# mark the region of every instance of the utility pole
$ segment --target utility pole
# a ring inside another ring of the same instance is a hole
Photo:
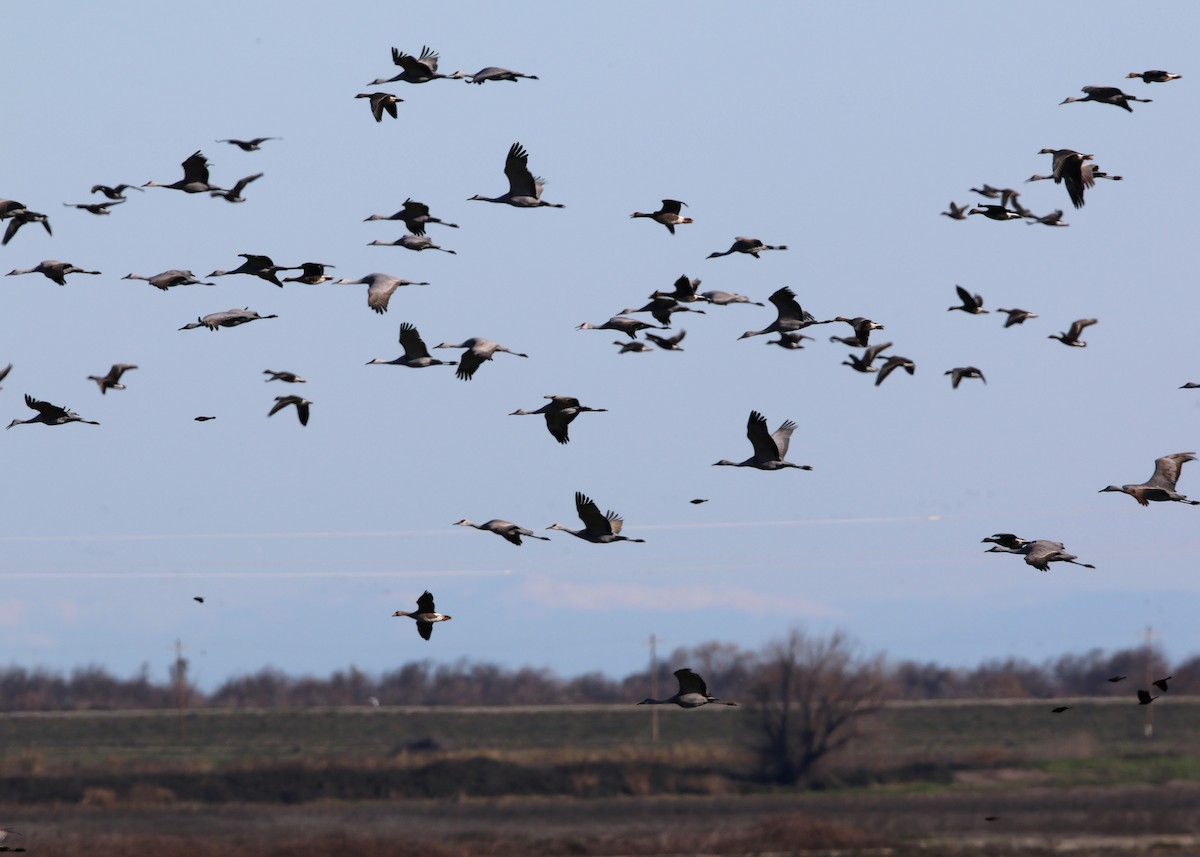
[[[1153,640],[1155,635],[1151,626],[1147,625],[1144,632],[1145,642],[1145,686],[1148,690],[1153,688],[1152,682]],[[1152,705],[1145,705],[1144,737],[1150,739],[1154,737],[1153,712]]]
[[[657,679],[658,675],[657,650],[657,636],[652,633],[649,638],[650,654],[650,674],[651,698],[655,699],[659,698]],[[657,705],[651,705],[651,743],[657,743],[659,738],[659,714]]]
[[[178,638],[174,645],[175,661],[171,671],[173,675],[176,693],[178,713],[178,724],[180,741],[186,741],[186,722],[185,715],[187,691],[186,681],[187,663],[182,654],[184,646]]]

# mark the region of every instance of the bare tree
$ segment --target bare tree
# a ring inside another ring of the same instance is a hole
[[[767,645],[751,694],[751,710],[762,773],[773,782],[793,784],[810,777],[821,760],[849,744],[856,736],[857,720],[881,707],[887,690],[882,657],[864,658],[855,653],[854,646],[840,631],[825,639],[810,639],[796,629],[783,641]]]

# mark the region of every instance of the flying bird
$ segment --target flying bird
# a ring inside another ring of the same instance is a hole
[[[709,253],[708,259],[730,255],[734,253],[746,253],[757,259],[760,252],[772,250],[788,250],[787,245],[765,245],[760,239],[738,235],[728,251]]]
[[[407,198],[402,209],[391,215],[385,215],[373,214],[364,219],[364,222],[375,221],[403,221],[408,231],[414,235],[421,236],[425,234],[426,224],[435,223],[452,228],[459,228],[457,224],[447,222],[431,215],[429,205]]]
[[[299,277],[284,277],[282,282],[298,282],[310,285],[318,285],[334,278],[324,273],[325,269],[336,267],[327,263],[305,262],[295,268],[302,272]]]
[[[790,468],[812,470],[810,465],[798,465],[785,460],[792,434],[798,424],[788,419],[773,433],[768,433],[766,417],[757,411],[751,411],[747,425],[747,437],[753,446],[753,456],[743,461],[737,463],[723,458],[712,466],[724,466],[747,467],[768,471]]]
[[[235,269],[227,270],[218,269],[210,273],[209,277],[243,274],[256,276],[281,288],[283,284],[277,276],[278,272],[296,269],[292,267],[276,265],[270,257],[265,255],[240,253],[239,255],[245,261]]]
[[[108,372],[105,376],[87,376],[87,379],[97,382],[101,393],[105,394],[108,389],[115,389],[122,390],[126,389],[124,384],[119,383],[124,372],[139,368],[135,365],[131,364],[113,364]]]
[[[682,708],[688,709],[697,708],[707,704],[718,704],[736,706],[736,702],[721,700],[712,696],[708,692],[706,684],[700,675],[687,668],[675,670],[674,675],[678,682],[678,692],[667,699],[657,700],[648,698],[637,704],[674,704]]]
[[[566,532],[587,541],[600,544],[621,541],[644,543],[644,539],[637,539],[620,535],[624,521],[617,513],[610,511],[602,514],[595,502],[580,492],[575,493],[575,502],[577,513],[584,525],[583,529],[572,529],[556,523],[547,528]]]
[[[958,367],[944,372],[945,375],[951,375],[952,388],[956,389],[963,378],[973,379],[978,379],[982,381],[986,384],[986,379],[983,374],[978,368],[972,366]]]
[[[405,101],[391,93],[378,92],[374,93],[359,93],[354,98],[369,98],[369,105],[376,122],[382,122],[384,110],[393,118],[397,118],[398,114],[396,104]]]
[[[37,400],[26,393],[25,400],[27,407],[37,411],[37,415],[25,420],[15,419],[7,426],[8,430],[19,424],[43,424],[49,426],[62,425],[73,422],[77,422],[94,425],[99,425],[99,423],[81,418],[78,414],[65,408],[54,405],[44,401]]]
[[[1149,479],[1139,484],[1109,485],[1098,492],[1119,492],[1129,494],[1141,505],[1148,506],[1150,502],[1179,502],[1189,505],[1200,505],[1200,501],[1191,500],[1176,491],[1176,486],[1183,464],[1196,459],[1195,452],[1181,452],[1156,458],[1154,473]]]
[[[1037,314],[1021,309],[1009,309],[997,308],[996,312],[1006,314],[1007,318],[1004,325],[1005,328],[1024,323],[1027,319],[1034,318],[1038,318]]]
[[[295,395],[275,396],[275,403],[267,415],[271,416],[288,406],[295,406],[300,424],[305,427],[309,421],[311,401]]]
[[[509,190],[497,197],[491,198],[476,194],[467,201],[475,200],[506,204],[520,208],[552,207],[564,209],[564,205],[545,202],[541,197],[545,181],[540,177],[534,177],[528,167],[528,153],[520,143],[512,143],[506,159],[504,171],[509,183]]]
[[[456,526],[467,526],[483,531],[495,533],[511,543],[518,546],[522,545],[522,536],[542,540],[552,540],[548,537],[537,535],[532,531],[505,520],[499,519],[492,519],[482,524],[476,524],[465,518],[455,523]]]
[[[908,358],[900,356],[890,356],[878,370],[874,384],[878,387],[897,368],[902,369],[912,376],[915,371],[915,362]]]
[[[275,314],[263,316],[247,308],[239,309],[235,308],[229,310],[209,314],[198,318],[196,322],[188,323],[178,330],[188,330],[203,327],[215,331],[222,327],[235,327],[256,320],[278,318]]]
[[[951,200],[948,205],[948,210],[940,213],[941,214],[956,220],[965,220],[968,215],[969,202],[967,205],[959,206]]]
[[[418,632],[425,641],[430,639],[434,622],[449,621],[452,617],[448,615],[438,613],[434,605],[434,597],[427,589],[417,600],[417,612],[411,612],[397,611],[393,613],[393,617],[406,616],[415,619]]]
[[[283,138],[269,137],[257,137],[250,140],[229,139],[215,140],[218,142],[229,143],[238,147],[246,152],[259,151],[262,143],[272,140],[278,140]]]
[[[292,372],[286,371],[275,371],[267,369],[262,373],[272,376],[264,380],[268,382],[279,380],[288,383],[306,383],[306,380]]]
[[[1158,698],[1157,696],[1152,696],[1147,690],[1141,689],[1137,689],[1137,697],[1139,705],[1148,705]]]
[[[576,419],[579,414],[586,412],[607,412],[607,409],[598,409],[581,405],[578,399],[573,397],[556,395],[546,395],[549,403],[536,410],[519,409],[508,415],[544,415],[547,429],[552,436],[561,444],[569,443],[568,428],[570,423]]]
[[[13,269],[6,276],[20,275],[34,273],[40,273],[61,286],[66,285],[65,277],[70,274],[75,273],[94,275],[100,275],[100,271],[91,271],[80,268],[71,263],[55,260],[43,260],[33,268],[25,269]]]
[[[1138,78],[1142,79],[1144,83],[1148,84],[1156,82],[1168,82],[1172,80],[1181,78],[1183,75],[1175,74],[1161,70],[1149,70],[1142,72],[1131,72],[1126,75],[1127,78]]]
[[[466,82],[480,85],[489,81],[506,81],[517,82],[520,78],[537,80],[539,76],[525,74],[498,67],[486,67],[472,75],[462,75]]]
[[[398,287],[413,285],[430,285],[426,281],[410,281],[384,273],[374,272],[356,280],[340,279],[333,284],[368,284],[368,306],[375,312],[381,314],[387,311],[390,298]]]
[[[460,380],[470,380],[484,362],[492,360],[495,353],[507,353],[518,357],[527,358],[527,354],[516,352],[491,340],[480,337],[472,337],[456,344],[447,342],[438,343],[434,348],[459,348],[466,349],[460,358],[456,375]]]
[[[248,184],[262,177],[265,174],[261,172],[248,176],[244,177],[237,182],[232,189],[210,191],[210,197],[222,197],[227,201],[233,203],[240,203],[245,201],[242,192]]]
[[[651,213],[635,212],[630,215],[631,218],[649,218],[665,226],[671,234],[675,235],[675,226],[694,223],[691,218],[681,216],[681,207],[686,207],[686,203],[677,200],[663,199],[659,210]]]
[[[110,207],[122,204],[127,200],[123,199],[113,200],[97,203],[89,203],[75,204],[63,203],[64,206],[84,210],[96,215],[107,215],[111,214]]]
[[[1087,342],[1081,341],[1079,337],[1084,329],[1089,326],[1096,324],[1099,319],[1091,318],[1089,319],[1079,319],[1074,321],[1067,332],[1061,332],[1057,335],[1049,335],[1048,338],[1055,339],[1066,345],[1076,347],[1087,347]]]
[[[196,193],[218,191],[223,189],[209,183],[209,164],[201,152],[198,150],[182,162],[181,166],[184,172],[183,178],[169,184],[161,184],[154,181],[146,182],[142,187],[159,187],[178,190],[188,193]]]
[[[464,76],[459,70],[449,75],[441,74],[437,72],[440,55],[427,46],[423,46],[421,53],[416,57],[403,52],[394,47],[391,50],[393,63],[403,69],[401,73],[391,78],[379,78],[367,85],[380,85],[395,82],[403,82],[413,84],[425,83],[437,79],[460,79]]]
[[[1125,93],[1116,87],[1106,86],[1083,86],[1080,91],[1087,93],[1085,97],[1072,96],[1063,100],[1059,105],[1075,102],[1083,102],[1090,101],[1114,105],[1124,109],[1129,112],[1133,112],[1129,102],[1139,102],[1150,103],[1152,99],[1139,98]]]
[[[89,192],[93,194],[100,192],[110,200],[125,200],[124,191],[129,190],[136,190],[140,192],[145,192],[140,186],[121,183],[114,187],[101,184],[94,185]]]
[[[396,359],[388,361],[375,358],[369,361],[366,365],[378,364],[393,365],[401,365],[410,368],[423,368],[440,365],[455,365],[454,361],[446,361],[432,358],[426,345],[415,326],[406,322],[400,325],[399,332],[399,341],[404,350],[404,354]]]

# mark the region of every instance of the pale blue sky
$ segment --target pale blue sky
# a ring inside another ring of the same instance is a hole
[[[1147,479],[1158,455],[1200,448],[1200,398],[1178,385],[1200,378],[1196,357],[1195,175],[1181,159],[1200,122],[1192,77],[1200,10],[1190,5],[1040,4],[756,4],[752,13],[721,4],[292,4],[207,3],[202,9],[119,2],[20,4],[5,10],[7,84],[0,93],[0,194],[50,214],[55,236],[28,225],[0,254],[3,271],[55,258],[104,272],[57,286],[37,275],[0,280],[0,365],[15,364],[0,393],[0,419],[27,418],[24,393],[70,407],[102,426],[20,426],[1,435],[7,501],[0,536],[0,662],[60,669],[95,662],[120,673],[164,665],[175,638],[185,641],[202,685],[265,666],[319,674],[350,664],[380,672],[416,657],[624,673],[642,665],[651,631],[669,648],[720,638],[754,648],[797,624],[818,632],[842,627],[874,651],[953,664],[1132,645],[1151,623],[1171,657],[1198,652],[1200,509],[1173,504],[1146,509],[1101,487]],[[738,335],[772,321],[772,308],[718,306],[675,322],[688,331],[684,353],[617,354],[612,331],[582,331],[683,275],[760,300],[787,284],[816,317],[868,315],[918,368],[881,386],[839,364],[851,349],[826,341],[845,326],[817,327],[807,349],[789,353]],[[240,252],[333,263],[340,278],[381,271],[432,284],[399,291],[382,317],[367,310],[364,286],[274,286],[246,276],[163,292],[122,275],[235,267]],[[202,149],[219,185],[262,170],[242,206],[151,187],[102,219],[61,205],[88,200],[93,183],[175,181],[181,160]],[[539,531],[555,521],[575,527],[575,490],[626,516],[626,532],[647,544],[591,545],[561,533],[519,548],[452,522],[503,517]],[[399,323],[414,322],[430,344],[486,335],[531,357],[498,356],[464,384],[450,370],[363,365],[397,356]],[[542,78],[512,83],[364,86],[393,72],[391,46],[414,54],[425,44],[440,52],[443,73],[500,65]],[[1018,187],[1032,210],[1066,209],[1066,230],[937,215],[981,183]],[[744,429],[750,409],[799,423],[788,458],[816,469],[767,473],[709,466],[749,455]],[[1101,182],[1074,212],[1062,187],[1020,181],[1050,168],[1042,147],[1083,149],[1122,183]],[[1058,540],[1096,568],[1035,572],[1016,558],[984,555],[979,539],[999,530]],[[458,255],[365,246],[404,231],[363,217],[397,210],[409,195],[461,229],[430,227],[429,236]],[[558,209],[528,211],[466,200],[504,191],[503,157],[520,140]],[[610,412],[583,416],[560,447],[537,420],[509,416],[563,393]],[[987,308],[1023,306],[1041,317],[1006,331],[999,316],[948,313],[957,283],[983,294]],[[422,642],[408,621],[389,618],[428,587],[453,620]],[[1128,113],[1102,104],[1058,104],[1085,84],[1114,85],[1155,100]],[[280,318],[217,332],[176,330],[199,315],[238,306]],[[662,197],[683,199],[696,222],[675,234],[628,213],[654,210]],[[742,234],[791,247],[787,252],[706,260]],[[400,118],[376,124],[357,92],[398,93]],[[86,379],[117,361],[140,365],[105,397]],[[276,394],[314,400],[306,429],[289,412],[265,418]],[[1067,349],[1046,337],[1089,315],[1088,349]],[[1182,81],[1148,86],[1124,75],[1153,67],[1184,73]],[[951,390],[946,369],[978,365],[989,379]],[[309,380],[298,388],[263,382],[265,368],[294,370]],[[213,140],[281,136],[253,154]],[[1190,464],[1178,487],[1200,498],[1200,465]]]

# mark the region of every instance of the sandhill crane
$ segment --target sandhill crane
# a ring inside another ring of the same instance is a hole
[[[777,319],[764,329],[747,331],[741,335],[739,339],[775,332],[792,332],[800,330],[812,325],[832,323],[832,320],[818,321],[811,314],[804,311],[798,303],[794,292],[789,287],[781,287],[768,298],[775,307],[777,312]]]
[[[275,403],[267,414],[271,416],[288,406],[295,406],[300,424],[305,427],[309,421],[311,401],[296,395],[275,396]]]
[[[400,325],[399,332],[399,341],[404,350],[404,354],[396,359],[388,361],[375,358],[369,361],[366,365],[378,364],[385,365],[399,365],[411,368],[423,368],[440,365],[455,365],[454,361],[445,361],[432,358],[426,345],[415,326],[406,322]]]
[[[534,177],[528,168],[528,153],[518,141],[511,146],[506,159],[504,171],[509,183],[509,188],[507,192],[495,198],[491,198],[480,195],[472,196],[468,201],[475,200],[502,203],[521,208],[550,207],[563,208],[563,204],[554,204],[542,200],[541,196],[545,181],[540,177]]]
[[[884,342],[867,347],[861,356],[850,354],[847,360],[840,365],[848,365],[857,371],[863,373],[877,372],[880,368],[873,365],[875,359],[885,350],[893,346],[893,342]]]
[[[234,308],[229,310],[209,314],[198,318],[197,322],[189,323],[178,329],[187,330],[203,327],[215,331],[222,327],[233,327],[256,320],[278,318],[275,314],[263,316],[247,308],[240,309]]]
[[[215,270],[207,276],[224,276],[238,274],[244,274],[256,276],[282,288],[283,284],[277,276],[277,272],[296,269],[292,267],[276,265],[270,257],[264,255],[239,253],[239,256],[246,261],[233,270]]]
[[[1070,199],[1075,208],[1081,208],[1084,204],[1084,190],[1094,184],[1094,170],[1084,171],[1084,161],[1091,160],[1093,156],[1072,150],[1043,148],[1037,154],[1052,154],[1052,173],[1051,177],[1056,184],[1065,183]],[[1037,176],[1026,181],[1040,180]]]
[[[681,303],[700,302],[706,302],[708,299],[698,294],[697,290],[702,281],[698,279],[691,279],[686,275],[682,275],[673,283],[674,289],[670,292],[656,291],[651,294],[650,298],[671,298]]]
[[[623,541],[644,543],[645,539],[636,539],[620,535],[624,521],[617,513],[610,511],[602,514],[595,502],[580,492],[575,492],[576,512],[585,526],[581,529],[572,529],[555,523],[546,529],[563,531],[589,542],[601,544]]]
[[[1175,74],[1161,70],[1149,70],[1142,72],[1133,72],[1126,75],[1127,78],[1140,78],[1147,84],[1157,82],[1168,82],[1172,80],[1181,78],[1183,75]]]
[[[62,425],[73,422],[77,422],[99,426],[98,422],[83,419],[76,413],[64,407],[60,407],[44,401],[37,400],[26,393],[25,400],[26,406],[38,412],[36,416],[25,420],[15,419],[6,427],[10,429],[19,424],[34,424],[39,423],[50,426]]]
[[[434,605],[434,597],[427,589],[417,600],[417,612],[396,611],[391,615],[395,617],[406,616],[412,618],[416,621],[416,628],[423,639],[430,640],[433,624],[438,622],[449,621],[452,617],[448,615],[438,613]]]
[[[145,280],[158,289],[165,291],[170,288],[178,286],[196,284],[209,286],[216,285],[213,283],[203,282],[196,279],[194,274],[189,270],[172,269],[149,277],[132,273],[121,278]]]
[[[1025,320],[1032,318],[1039,318],[1036,314],[1019,308],[1009,309],[997,308],[995,312],[1007,314],[1007,317],[1004,326],[1005,328],[1019,324],[1023,324]]]
[[[229,143],[238,147],[246,152],[259,151],[262,143],[272,140],[279,140],[283,138],[267,137],[257,137],[250,140],[229,139],[215,140],[218,142]]]
[[[265,382],[278,381],[282,381],[288,383],[306,383],[306,379],[301,378],[295,373],[288,371],[276,371],[267,369],[263,373],[272,377],[267,378]]]
[[[766,417],[757,411],[751,411],[747,425],[747,437],[752,445],[754,454],[749,458],[740,462],[735,462],[725,459],[715,462],[713,466],[751,467],[759,470],[772,471],[790,468],[805,470],[813,470],[810,465],[798,465],[784,460],[787,452],[791,436],[798,424],[790,420],[785,421],[774,433],[768,433]]]
[[[379,85],[395,82],[403,82],[413,84],[425,83],[437,79],[460,79],[464,76],[459,70],[449,75],[436,73],[440,54],[424,45],[418,58],[392,47],[392,62],[403,69],[402,73],[390,78],[379,78],[367,85]]]
[[[883,365],[879,368],[875,381],[875,386],[879,386],[895,369],[900,368],[907,372],[908,374],[913,375],[915,371],[915,362],[908,358],[900,356],[889,356]]]
[[[1085,97],[1072,96],[1063,100],[1060,105],[1069,103],[1090,101],[1109,104],[1122,108],[1129,112],[1133,112],[1129,101],[1151,103],[1152,99],[1146,99],[1126,94],[1116,87],[1106,86],[1083,86],[1080,91],[1087,93]]]
[[[327,263],[305,262],[295,268],[303,271],[299,277],[284,277],[282,282],[298,282],[311,285],[318,285],[332,279],[332,276],[324,273],[325,269],[336,267]]]
[[[516,352],[491,340],[480,337],[471,337],[458,344],[443,342],[433,347],[436,348],[461,348],[466,349],[459,360],[456,375],[460,380],[470,380],[482,364],[493,359],[494,354],[499,352],[512,354],[519,357],[528,358],[527,354]]]
[[[941,214],[956,220],[966,220],[970,204],[959,206],[951,200],[948,205],[948,210],[940,213]]]
[[[88,380],[95,381],[98,385],[101,393],[106,394],[107,389],[113,389],[122,390],[126,389],[124,384],[119,383],[122,374],[127,371],[139,368],[133,364],[113,364],[108,372],[105,376],[87,376]]]
[[[780,339],[766,340],[765,344],[778,346],[785,349],[792,350],[799,350],[804,348],[803,340],[815,341],[814,338],[797,332],[780,332]],[[830,339],[837,339],[835,336]]]
[[[43,260],[37,266],[27,269],[13,269],[6,276],[40,273],[61,286],[65,286],[65,278],[68,274],[77,273],[93,275],[100,275],[100,271],[91,271],[80,268],[71,263],[55,260]]]
[[[381,314],[387,311],[389,300],[396,289],[403,286],[416,285],[430,285],[426,281],[409,281],[389,274],[374,272],[356,280],[338,279],[334,284],[368,284],[368,306],[375,312]]]
[[[629,352],[636,353],[649,353],[654,350],[653,346],[645,342],[638,340],[627,342],[617,340],[611,343],[619,348],[618,355]]]
[[[623,316],[615,316],[600,324],[594,324],[585,322],[577,326],[576,330],[615,330],[627,334],[631,339],[635,339],[638,331],[645,329],[668,329],[664,327],[659,327],[634,319]]]
[[[404,207],[392,215],[385,215],[373,214],[364,219],[364,222],[384,220],[389,221],[403,221],[406,227],[412,234],[420,236],[425,234],[425,225],[431,223],[436,223],[452,228],[459,228],[457,224],[447,222],[431,215],[429,205],[410,199],[405,200]]]
[[[576,397],[556,395],[546,395],[549,403],[535,410],[518,409],[508,415],[544,415],[548,432],[561,444],[569,443],[568,427],[570,423],[576,419],[579,414],[586,412],[608,412],[603,407],[599,409],[581,405]]]
[[[682,312],[693,312],[701,314],[705,314],[704,310],[692,308],[681,304],[672,297],[653,297],[650,302],[639,308],[624,308],[619,314],[648,312],[665,328],[669,328],[672,314]]]
[[[645,334],[647,340],[664,350],[675,351],[684,351],[679,345],[686,335],[686,330],[681,330],[672,337],[667,337],[651,333]]]
[[[10,221],[0,242],[0,246],[6,246],[23,226],[29,223],[41,223],[48,235],[53,235],[47,215],[21,207],[9,210],[5,215]]]
[[[1094,569],[1094,565],[1077,561],[1077,556],[1066,552],[1064,545],[1060,542],[1042,539],[1038,539],[1031,542],[1014,552],[1024,555],[1024,559],[1027,564],[1041,571],[1048,571],[1049,562],[1064,562]]]
[[[96,203],[88,203],[76,204],[62,203],[66,207],[71,207],[97,215],[107,215],[111,214],[110,208],[117,205],[123,204],[126,200],[120,199]]]
[[[242,192],[248,184],[262,177],[265,174],[263,172],[244,177],[237,182],[231,190],[219,190],[210,192],[210,197],[220,197],[231,203],[240,203],[245,201]]]
[[[957,388],[962,379],[978,379],[982,381],[986,384],[986,379],[983,374],[977,367],[970,366],[958,367],[946,371],[943,375],[950,375],[953,389]]]
[[[145,191],[139,186],[122,183],[115,186],[110,186],[99,184],[92,186],[90,193],[94,194],[98,192],[101,193],[110,200],[120,200],[125,199],[124,191],[129,190],[136,190],[143,193]]]
[[[648,698],[637,704],[674,704],[682,708],[688,709],[697,708],[707,704],[716,704],[736,706],[736,702],[721,700],[710,695],[707,690],[706,683],[698,674],[687,668],[682,668],[673,673],[678,682],[678,692],[667,699],[657,700]]]
[[[990,219],[1001,221],[1008,220],[1017,220],[1022,219],[1022,215],[1017,212],[1012,211],[1001,205],[983,205],[983,206],[971,208],[967,214],[981,214]]]
[[[465,518],[455,523],[455,525],[472,527],[479,530],[495,533],[515,545],[520,546],[522,542],[522,536],[543,540],[550,540],[550,538],[538,535],[527,529],[505,520],[499,519],[492,519],[482,524],[476,524]]]
[[[671,234],[675,234],[675,225],[693,224],[693,219],[681,216],[681,208],[687,204],[677,200],[663,199],[659,210],[651,213],[635,212],[630,215],[631,218],[650,218],[666,227]]]
[[[746,253],[757,259],[760,252],[771,250],[788,250],[787,245],[765,245],[760,239],[744,236],[737,236],[729,250],[722,252],[714,252],[709,254],[708,259],[729,255],[733,253]]]
[[[1000,198],[1002,194],[1002,189],[993,187],[990,184],[984,183],[981,188],[970,188],[969,190],[990,199]]]
[[[185,177],[170,184],[163,184],[153,181],[146,182],[142,187],[159,187],[178,190],[188,193],[194,193],[218,191],[223,189],[209,183],[209,164],[201,152],[198,150],[181,163]]]
[[[432,249],[456,255],[456,251],[444,248],[433,243],[431,239],[424,235],[406,234],[394,241],[386,241],[376,240],[369,242],[368,246],[396,246],[415,251],[420,251]]]
[[[1183,464],[1196,459],[1196,454],[1192,452],[1183,452],[1156,458],[1154,473],[1148,480],[1139,484],[1128,484],[1121,486],[1110,485],[1100,490],[1100,493],[1109,492],[1121,492],[1130,495],[1141,505],[1148,506],[1150,502],[1179,502],[1189,505],[1200,505],[1200,501],[1191,500],[1176,491],[1176,486]]]
[[[834,322],[843,322],[849,324],[854,332],[854,337],[843,337],[831,336],[830,341],[840,343],[852,347],[859,347],[864,348],[868,347],[871,331],[885,329],[884,325],[864,317],[858,317],[850,318],[839,316],[833,319]]]
[[[398,114],[396,104],[405,101],[392,93],[378,92],[374,93],[359,93],[354,98],[369,98],[369,105],[376,122],[382,122],[384,110],[393,118],[397,118]]]
[[[731,304],[742,303],[758,306],[766,306],[761,302],[753,301],[749,298],[743,295],[719,290],[712,290],[701,293],[701,297],[710,303],[719,306],[726,306]]]
[[[1057,335],[1049,335],[1048,338],[1055,339],[1061,342],[1065,345],[1076,347],[1086,347],[1088,343],[1078,339],[1085,328],[1098,323],[1098,319],[1092,318],[1086,319],[1078,319],[1073,322],[1067,332],[1061,332]]]
[[[537,75],[529,75],[498,67],[486,67],[472,75],[461,75],[470,83],[481,85],[489,81],[507,81],[516,82],[520,78],[531,79],[535,80],[539,79]]]
[[[978,294],[972,294],[962,287],[956,284],[956,292],[961,302],[960,305],[948,307],[946,311],[960,310],[970,314],[982,314],[990,312],[983,308],[983,298]]]

